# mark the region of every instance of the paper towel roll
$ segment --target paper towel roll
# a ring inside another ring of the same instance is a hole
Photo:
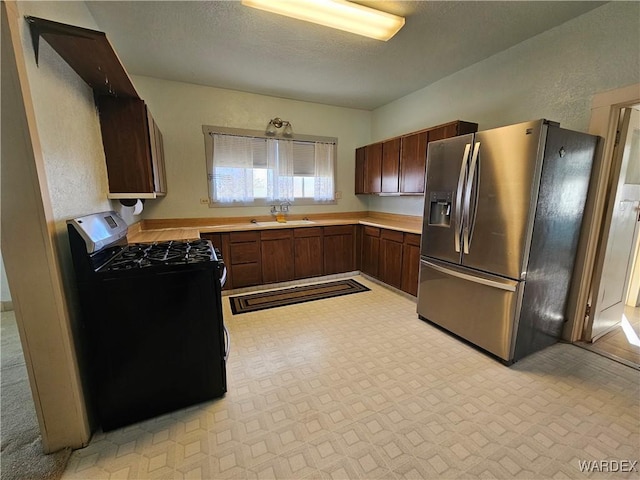
[[[120,212],[123,216],[127,215],[138,215],[142,212],[144,203],[139,199],[136,200],[132,199],[121,199],[120,202]]]
[[[138,215],[142,212],[143,208],[143,204],[141,200],[139,199],[138,199],[135,204],[133,208],[133,215]]]

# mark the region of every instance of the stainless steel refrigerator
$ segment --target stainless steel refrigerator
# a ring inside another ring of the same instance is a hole
[[[538,120],[433,142],[428,144],[425,199],[417,312],[420,318],[434,323],[498,357],[505,363],[510,364],[557,341],[563,329],[568,292],[570,286],[592,165],[598,146],[598,137],[561,128],[554,122]]]

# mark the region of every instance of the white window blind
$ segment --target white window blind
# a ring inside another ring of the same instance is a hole
[[[319,141],[304,139],[286,139],[211,131],[203,128],[210,142],[207,146],[207,165],[210,202],[222,204],[250,204],[257,201],[276,202],[288,201],[293,203],[297,199],[308,199],[317,202],[335,201],[335,185],[334,174],[336,141]]]

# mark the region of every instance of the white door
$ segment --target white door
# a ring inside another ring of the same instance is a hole
[[[599,249],[604,249],[604,259],[599,279],[595,281],[592,295],[591,322],[587,326],[587,339],[593,341],[615,327],[621,320],[623,313],[634,258],[636,241],[640,228],[640,114],[636,108],[622,109],[619,133],[620,139],[614,154],[614,165],[621,165],[618,183],[612,185],[611,196],[615,195],[613,210],[607,236],[606,245],[601,245]]]

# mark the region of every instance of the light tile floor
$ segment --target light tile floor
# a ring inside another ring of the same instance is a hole
[[[417,318],[414,302],[362,277],[355,277],[372,291],[233,317],[225,298],[225,320],[233,338],[228,368],[229,391],[224,398],[104,434],[97,432],[89,446],[73,453],[63,479],[138,478],[356,479],[397,478],[639,478],[639,472],[581,473],[579,461],[640,460],[640,372],[575,346],[560,343],[508,367]]]

